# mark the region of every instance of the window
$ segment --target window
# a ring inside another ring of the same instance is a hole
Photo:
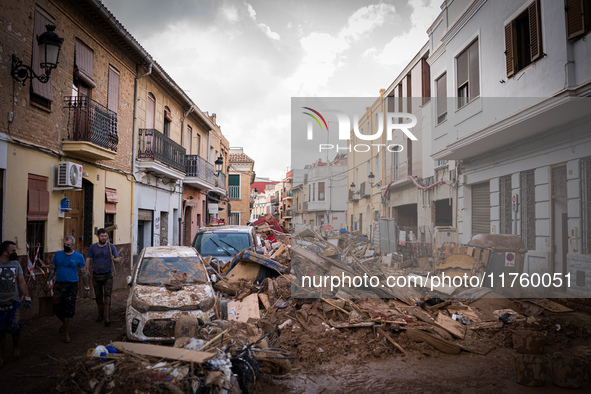
[[[463,51],[456,59],[458,108],[462,107],[480,95],[479,88],[479,67],[478,44],[478,40],[476,40]]]
[[[511,175],[509,175],[500,177],[499,182],[499,186],[500,194],[499,198],[500,210],[500,229],[499,227],[500,234],[512,234],[512,204]]]
[[[28,179],[28,200],[27,221],[45,221],[48,219],[49,207],[49,192],[47,189],[47,177],[29,174]]]
[[[539,0],[534,0],[524,12],[505,26],[506,67],[507,77],[511,77],[515,74],[543,56],[541,36],[541,28],[540,5]]]
[[[325,199],[325,182],[319,182],[318,185],[318,200],[320,201],[324,201]]]
[[[436,80],[437,100],[437,107],[436,105],[437,113],[437,123],[439,124],[447,119],[447,107],[446,76],[445,72],[441,77]]]
[[[117,190],[109,188],[105,188],[105,210],[104,227],[107,228],[115,225],[116,205],[118,201],[117,196]],[[108,232],[109,239],[113,242],[114,240],[114,229]]]
[[[421,61],[422,81],[421,85],[422,91],[422,103],[423,105],[430,101],[431,97],[430,68],[426,58],[422,58]]]
[[[312,183],[312,201],[315,201],[316,197],[316,183]]]
[[[29,246],[29,256],[34,263],[35,255],[39,247],[39,258],[43,258],[45,239],[45,225],[48,218],[49,208],[49,193],[47,189],[47,177],[29,174],[28,179],[28,198],[27,221],[27,226],[26,239]]]
[[[192,128],[189,124],[187,127],[187,154],[192,155],[193,153],[192,145],[193,137],[193,133]]]
[[[200,134],[197,134],[195,150],[195,154],[200,155],[201,136]]]
[[[119,82],[120,76],[119,71],[109,65],[108,88],[108,109],[114,112],[114,113],[118,113],[119,97]]]
[[[566,22],[567,38],[570,39],[576,38],[582,36],[591,31],[591,0],[565,0],[565,8]]]
[[[521,209],[521,237],[526,246],[530,250],[535,250],[535,238],[536,234],[535,229],[535,185],[534,170],[528,170],[530,171],[525,171],[520,174],[520,195],[521,199],[520,203]]]
[[[228,176],[229,198],[235,200],[239,200],[240,198],[240,175],[234,174],[232,174]]]
[[[435,221],[435,226],[447,226],[451,227],[453,224],[453,209],[452,211],[453,199],[444,199],[442,200],[438,200],[434,202],[433,207],[435,214],[434,213]]]
[[[156,103],[155,97],[152,93],[148,93],[147,105],[146,122],[146,129],[154,129],[155,125],[155,101]]]
[[[170,137],[170,127],[172,120],[172,116],[171,111],[166,105],[164,108],[164,117],[163,128],[163,132],[165,136]]]
[[[94,81],[93,70],[94,54],[92,50],[79,40],[76,40],[75,45],[75,58],[74,77],[75,85],[77,85],[79,90],[79,95],[83,95],[91,97],[90,90],[96,88],[96,84]]]
[[[582,237],[582,252],[586,254],[591,254],[591,157],[588,157],[581,160],[581,167],[582,197],[581,201],[582,213],[582,229],[581,233]]]
[[[35,14],[32,48],[32,67],[34,72],[38,75],[44,74],[44,70],[42,70],[39,64],[39,51],[37,37],[44,33],[48,24],[55,25],[55,19],[41,9],[36,7]],[[30,97],[31,101],[44,107],[51,109],[52,95],[52,78],[50,75],[48,82],[44,84],[36,79],[31,79],[31,90]]]

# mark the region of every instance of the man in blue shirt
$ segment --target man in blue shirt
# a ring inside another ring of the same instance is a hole
[[[98,314],[97,322],[104,321],[104,326],[109,326],[111,322],[110,311],[111,298],[113,283],[113,274],[114,264],[121,262],[115,246],[110,243],[107,231],[103,227],[97,231],[98,243],[92,244],[87,253],[86,264],[92,268],[92,279],[95,292]]]
[[[66,343],[71,343],[70,333],[72,321],[75,311],[79,277],[78,272],[79,268],[84,284],[84,298],[88,296],[90,289],[88,276],[83,255],[73,249],[75,242],[75,238],[71,236],[66,236],[64,243],[64,251],[57,251],[52,261],[52,266],[48,277],[48,281],[52,280],[57,272],[56,282],[54,286],[54,310],[56,315],[63,324],[59,332],[65,332],[64,339]]]
[[[18,256],[16,252],[16,244],[11,241],[4,241],[0,246],[0,367],[2,367],[7,333],[12,334],[13,344],[13,358],[16,359],[20,357],[20,334],[22,325],[20,321],[20,300],[19,293],[25,297],[25,301],[23,306],[26,310],[31,304],[31,299],[23,275],[23,269],[18,261]]]

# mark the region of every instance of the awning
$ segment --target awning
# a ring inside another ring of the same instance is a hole
[[[199,206],[200,201],[199,200],[185,199],[183,200],[186,206]]]

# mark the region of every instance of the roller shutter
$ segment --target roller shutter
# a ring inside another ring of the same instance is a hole
[[[490,186],[488,182],[477,184],[472,186],[472,234],[481,233],[490,233]]]

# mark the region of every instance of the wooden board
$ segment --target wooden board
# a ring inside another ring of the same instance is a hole
[[[396,342],[384,331],[380,328],[378,327],[376,330],[378,333],[385,337],[388,342],[389,342],[404,354],[406,354],[406,351]]]
[[[548,299],[543,299],[539,300],[526,300],[529,302],[539,306],[551,312],[558,313],[568,312],[572,312],[573,310],[567,307],[555,302]]]
[[[230,284],[237,283],[240,279],[244,279],[250,282],[254,282],[258,276],[261,266],[255,263],[241,261],[227,274],[226,278]]]
[[[472,323],[467,327],[471,330],[490,329],[499,329],[503,327],[503,322],[499,321],[491,321],[487,322],[478,322]]]
[[[435,324],[449,332],[453,336],[456,338],[462,339],[465,337],[466,327],[462,324],[452,319],[443,313],[439,313],[435,320]]]
[[[461,351],[461,347],[453,343],[437,337],[422,331],[412,329],[408,329],[406,332],[407,337],[411,340],[415,342],[425,342],[429,344],[438,350],[444,353],[449,354],[459,354]]]
[[[264,293],[259,293],[258,295],[261,302],[267,311],[271,306],[268,295]]]
[[[241,301],[232,301],[227,304],[228,316],[228,320],[232,321],[247,322],[251,318],[260,319],[260,314],[258,298],[257,294],[253,293],[248,296]]]
[[[176,348],[165,346],[138,343],[124,342],[113,342],[112,344],[117,350],[140,355],[157,357],[188,362],[192,362],[201,364],[216,356],[216,353],[205,352],[185,349]]]

